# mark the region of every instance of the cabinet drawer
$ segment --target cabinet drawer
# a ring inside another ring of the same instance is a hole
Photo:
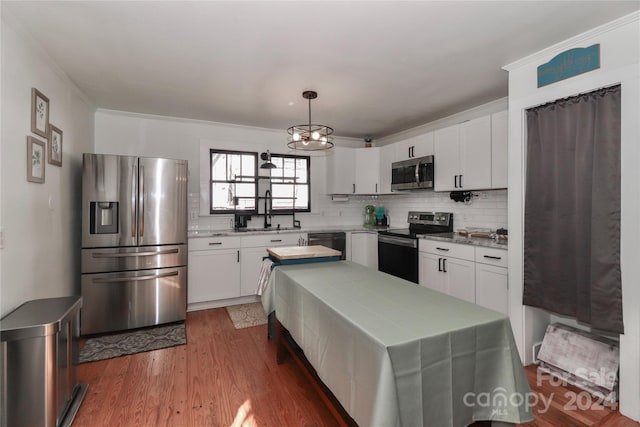
[[[500,267],[507,267],[507,263],[508,259],[506,250],[490,248],[482,247],[476,247],[475,252],[475,262],[485,264],[492,265]]]
[[[204,238],[193,238],[188,241],[189,249],[188,247],[189,252],[193,251],[210,250],[219,249],[240,248],[240,237],[208,237]]]
[[[283,246],[298,246],[299,240],[301,236],[307,238],[299,233],[274,233],[267,235],[261,235],[241,236],[241,245],[243,248],[258,247]]]
[[[475,249],[472,245],[457,244],[439,241],[424,239],[420,239],[419,244],[419,252],[426,252],[448,257],[463,259],[471,261],[474,261],[475,257]]]

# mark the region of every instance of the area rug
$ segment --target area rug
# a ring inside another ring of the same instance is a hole
[[[226,307],[228,314],[236,329],[240,329],[245,328],[262,325],[267,323],[267,318],[261,303],[255,303],[243,304]]]
[[[186,344],[186,332],[184,323],[178,323],[176,324],[166,325],[115,334],[105,335],[87,339],[86,343],[80,350],[79,359],[79,363],[84,363],[155,350]]]

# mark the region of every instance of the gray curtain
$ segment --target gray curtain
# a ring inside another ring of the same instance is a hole
[[[620,183],[621,87],[617,85],[534,108],[527,111],[527,126],[528,134],[525,209],[524,276],[523,304],[542,308],[559,314],[571,316],[600,330],[623,333],[622,302],[620,264]]]

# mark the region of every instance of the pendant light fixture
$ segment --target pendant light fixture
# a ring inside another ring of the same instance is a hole
[[[261,153],[261,159],[265,161],[260,167],[262,169],[272,169],[277,168],[277,166],[271,162],[271,155],[269,149],[265,152]]]
[[[311,121],[311,100],[317,98],[317,92],[313,91],[304,91],[301,96],[309,101],[309,119],[308,124],[295,125],[288,128],[289,141],[287,146],[291,149],[309,151],[326,150],[333,147],[332,139],[333,129],[329,126],[314,124]]]

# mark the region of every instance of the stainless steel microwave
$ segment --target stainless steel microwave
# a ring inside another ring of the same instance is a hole
[[[434,183],[434,156],[423,156],[425,157],[413,158],[402,161],[392,163],[392,176],[391,191],[402,190],[427,189],[433,189]]]

